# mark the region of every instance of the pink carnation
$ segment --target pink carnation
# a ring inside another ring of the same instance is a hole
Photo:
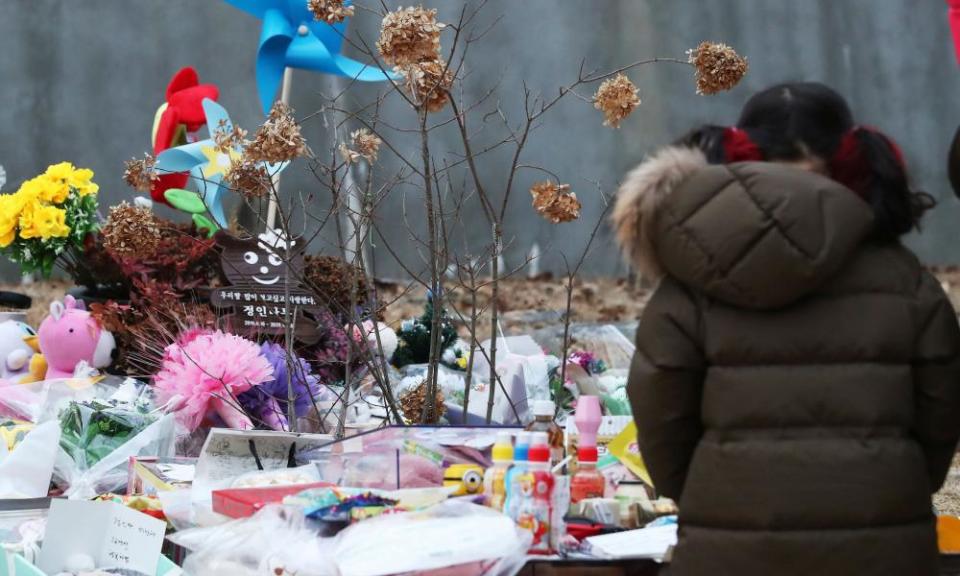
[[[158,400],[163,404],[179,397],[178,420],[192,431],[198,427],[207,413],[212,409],[218,413],[229,427],[251,428],[250,419],[237,408],[236,396],[272,378],[273,370],[271,363],[261,354],[260,348],[256,343],[238,336],[217,331],[206,333],[195,332],[166,348],[160,371],[153,377]]]

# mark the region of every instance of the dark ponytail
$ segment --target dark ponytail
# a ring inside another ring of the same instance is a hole
[[[935,206],[935,198],[923,192],[915,192],[910,189],[904,160],[900,151],[889,137],[878,131],[862,127],[854,132],[863,162],[868,169],[868,176],[862,191],[857,190],[871,206],[875,217],[875,234],[879,239],[894,240],[918,227],[924,213]]]
[[[922,215],[936,204],[929,194],[911,191],[904,160],[899,150],[890,138],[876,130],[856,126],[846,101],[836,92],[821,83],[804,82],[778,85],[755,94],[745,105],[735,128],[707,125],[693,130],[674,143],[702,150],[710,163],[719,164],[744,160],[795,161],[814,158],[824,162],[830,177],[850,188],[871,205],[875,216],[874,235],[879,240],[894,240],[914,229],[918,229]]]

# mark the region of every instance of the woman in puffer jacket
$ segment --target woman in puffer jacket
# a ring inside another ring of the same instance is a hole
[[[822,84],[798,83],[772,87],[749,99],[735,128],[705,127],[651,157],[626,176],[613,217],[621,245],[642,274],[661,280],[640,322],[629,387],[642,452],[659,492],[679,501],[680,534],[670,570],[671,576],[934,576],[938,555],[931,496],[945,480],[960,432],[960,331],[955,313],[937,281],[898,239],[914,228],[933,199],[909,190],[904,160],[893,141],[876,130],[855,125],[844,98]]]

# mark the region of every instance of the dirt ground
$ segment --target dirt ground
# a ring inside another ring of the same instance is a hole
[[[563,281],[543,278],[535,280],[507,280],[501,286],[500,300],[504,330],[509,333],[529,333],[562,323],[562,314],[566,305],[567,291]],[[572,292],[572,318],[574,323],[595,324],[630,324],[639,319],[650,292],[633,288],[625,280],[611,279],[577,281]],[[422,288],[413,288],[393,283],[380,284],[381,301],[388,303],[386,317],[388,323],[395,326],[403,319],[421,315],[426,297]],[[61,298],[68,285],[61,282],[46,282],[23,286],[0,285],[0,289],[21,291],[34,297],[34,305],[28,314],[28,322],[37,327],[48,310],[50,300]],[[939,513],[960,515],[960,457],[957,457],[945,487],[933,498]],[[960,269],[937,270],[944,288],[950,295],[956,309],[960,309]],[[470,295],[462,292],[453,295],[463,314],[469,314]],[[490,289],[483,289],[478,295],[479,308],[485,308],[490,301]]]

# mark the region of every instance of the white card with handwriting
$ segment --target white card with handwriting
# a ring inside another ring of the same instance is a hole
[[[155,575],[165,534],[166,523],[137,511],[112,502],[82,501],[55,499],[51,504],[44,541],[39,556],[38,567],[48,574],[54,574],[63,570],[68,558],[81,553],[92,558],[97,568],[121,568],[149,575]]]

